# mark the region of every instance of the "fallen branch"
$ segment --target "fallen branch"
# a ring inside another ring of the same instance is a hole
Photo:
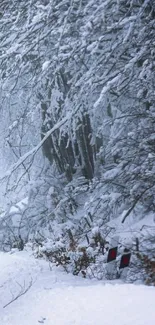
[[[32,278],[28,286],[25,288],[25,280],[24,282],[24,286],[22,286],[18,283],[17,283],[20,287],[21,289],[17,296],[13,297],[13,299],[5,305],[2,307],[5,308],[15,301],[22,296],[27,293],[30,288],[31,288],[33,283]]]

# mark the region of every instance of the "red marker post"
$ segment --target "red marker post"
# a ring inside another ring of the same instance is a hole
[[[108,279],[110,279],[110,280],[115,278],[116,270],[116,260],[118,248],[119,240],[119,235],[118,237],[117,235],[112,238],[111,237],[110,244],[110,245],[107,258],[106,273]]]
[[[128,267],[130,262],[131,256],[131,252],[129,252],[127,253],[123,255],[122,255],[120,263],[120,265],[119,269],[122,269]]]
[[[110,248],[108,252],[107,263],[111,262],[112,261],[116,260],[117,252],[118,247],[113,247],[115,248]]]

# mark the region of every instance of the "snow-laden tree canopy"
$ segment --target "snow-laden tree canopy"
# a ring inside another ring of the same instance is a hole
[[[55,224],[62,224],[61,232],[66,232],[73,227],[78,228],[78,236],[82,236],[83,229],[91,228],[91,223],[97,222],[102,226],[111,220],[122,215],[122,223],[132,213],[136,213],[136,209],[141,209],[142,214],[155,210],[154,190],[155,182],[155,84],[155,5],[153,0],[34,0],[23,1],[3,1],[0,5],[0,90],[1,130],[0,135],[2,160],[1,177],[6,185],[6,193],[13,189],[20,199],[25,195],[29,197],[29,205],[24,213],[24,225],[31,234],[32,229],[48,227],[53,230]],[[10,217],[8,210],[6,215]],[[77,216],[80,210],[80,217]]]

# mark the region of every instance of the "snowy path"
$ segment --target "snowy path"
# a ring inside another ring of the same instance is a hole
[[[51,272],[47,262],[36,260],[25,252],[14,254],[13,255],[0,253],[0,325],[36,325],[40,324],[49,325],[138,325],[155,325],[155,288],[142,286],[141,285],[113,284],[82,279],[65,274],[54,268]],[[34,282],[30,290],[25,294],[5,308],[2,307],[16,296],[23,286],[25,281],[25,288],[30,282],[32,278]]]

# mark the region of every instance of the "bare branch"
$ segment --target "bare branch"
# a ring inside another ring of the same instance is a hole
[[[53,128],[48,131],[44,137],[39,143],[37,146],[36,146],[31,150],[25,154],[21,157],[20,158],[9,170],[0,180],[2,180],[11,176],[11,174],[15,171],[22,165],[25,160],[31,156],[36,154],[42,146],[44,143],[53,132],[58,129],[63,125],[69,120],[73,117],[73,114],[68,114],[68,115],[61,120],[62,121],[57,122]],[[75,111],[74,115],[76,113]]]
[[[25,287],[25,280],[24,282],[24,286],[20,285],[22,284],[16,283],[19,285],[20,289],[20,291],[17,296],[13,297],[13,299],[5,305],[2,307],[5,308],[15,301],[22,296],[27,293],[32,286],[33,282],[31,278],[31,280],[27,287]]]
[[[146,192],[148,190],[154,186],[154,184],[148,188],[145,189],[137,198],[134,202],[132,206],[127,212],[123,218],[122,221],[122,223],[124,223],[126,219],[130,214],[133,210],[139,201],[143,196]]]

